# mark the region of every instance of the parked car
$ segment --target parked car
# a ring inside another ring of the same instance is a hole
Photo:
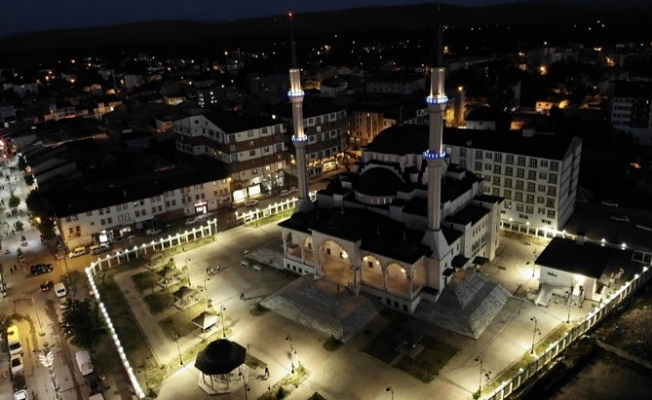
[[[20,389],[22,390],[15,391],[14,394],[14,400],[29,400],[28,393],[25,389]]]
[[[146,235],[155,235],[161,232],[161,229],[154,228],[150,228],[146,230]]]
[[[71,250],[68,255],[69,258],[73,258],[85,255],[86,253],[87,255],[87,250],[85,247],[81,246],[79,247],[77,247]]]
[[[627,216],[617,216],[611,215],[610,218],[612,220],[620,222],[630,222],[630,218]]]
[[[259,201],[254,199],[250,199],[245,202],[245,206],[248,207],[254,207],[258,205],[259,203]]]
[[[54,290],[57,297],[60,298],[64,297],[67,295],[67,291],[65,285],[61,282],[59,282],[54,285]]]
[[[88,250],[92,254],[99,254],[110,251],[111,247],[110,248],[109,244],[104,243],[102,244],[90,246]]]
[[[11,371],[12,375],[15,375],[23,372],[24,368],[23,359],[21,355],[20,354],[16,354],[16,355],[11,356]]]
[[[197,223],[199,221],[199,217],[193,217],[186,219],[184,223],[186,224],[184,225],[191,225]]]
[[[40,290],[44,292],[46,291],[50,291],[53,288],[54,284],[52,281],[48,280],[47,280],[40,285]]]
[[[38,275],[48,273],[53,271],[53,267],[52,264],[33,264],[30,269],[30,273],[33,275]]]
[[[93,395],[97,394],[102,392],[102,385],[100,380],[96,374],[94,373],[93,373],[87,376],[86,377],[86,381],[89,387],[90,394]]]
[[[601,202],[601,204],[605,206],[610,207],[618,208],[619,206],[619,204],[615,202],[608,200],[606,200]]]

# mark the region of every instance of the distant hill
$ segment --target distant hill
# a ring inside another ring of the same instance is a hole
[[[57,30],[8,36],[0,39],[0,50],[10,53],[71,48],[81,49],[111,46],[149,44],[179,44],[230,38],[272,37],[287,35],[287,19],[285,15],[223,22],[168,21],[133,23],[112,26],[66,30]],[[492,23],[501,24],[539,26],[567,26],[601,19],[631,29],[647,27],[652,15],[652,9],[634,10],[630,8],[608,9],[592,8],[582,5],[539,2],[528,2],[482,7],[466,7],[442,4],[443,23],[455,26],[467,26]],[[317,12],[300,14],[295,16],[295,27],[302,35],[376,31],[381,32],[421,30],[434,26],[437,5],[433,3],[387,7],[368,7],[337,11]],[[566,3],[585,3],[587,0],[560,0]]]

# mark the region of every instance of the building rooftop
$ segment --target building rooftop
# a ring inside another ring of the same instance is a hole
[[[628,265],[632,257],[632,251],[611,248],[585,242],[582,244],[572,240],[555,237],[548,245],[535,261],[537,265],[571,273],[578,274],[598,279],[605,273]]]

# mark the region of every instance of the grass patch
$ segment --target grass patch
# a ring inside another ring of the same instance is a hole
[[[269,310],[263,306],[259,303],[256,303],[251,309],[250,307],[249,313],[254,316],[261,316],[267,313]]]
[[[136,374],[144,367],[144,360],[148,357],[152,359],[153,355],[142,333],[131,312],[131,310],[124,298],[122,292],[116,283],[112,279],[115,274],[126,271],[140,265],[133,265],[132,262],[106,270],[95,278],[99,293],[110,317],[114,328],[119,338],[126,355]],[[157,382],[150,378],[151,385],[158,385],[162,380]],[[138,375],[139,378],[144,388],[144,378]]]
[[[175,300],[171,293],[167,291],[160,291],[146,296],[143,298],[149,309],[152,314],[157,314],[173,306]]]
[[[289,209],[276,214],[247,223],[246,226],[257,227],[261,226],[280,221],[289,217],[293,214],[294,210],[293,209]]]
[[[400,323],[392,322],[377,336],[371,340],[368,346],[363,351],[385,363],[390,363],[398,354],[397,343],[398,345],[398,336],[402,328]]]
[[[331,336],[325,341],[323,346],[325,350],[330,351],[335,351],[340,349],[343,345],[343,343],[339,340],[338,340]]]
[[[415,358],[405,356],[399,362],[396,367],[422,381],[425,383],[431,382],[436,377],[443,366],[455,356],[460,350],[427,336],[425,336],[422,341],[423,349]]]
[[[158,282],[158,275],[150,270],[133,275],[132,278],[137,290],[141,293],[145,292],[147,289],[153,292]]]
[[[159,324],[169,339],[174,340],[177,334],[184,336],[198,330],[198,327],[192,323],[192,319],[196,318],[204,311],[206,311],[206,301],[202,299],[197,303],[184,310],[180,310],[172,315],[159,322]],[[219,322],[215,325],[221,327],[221,322]]]
[[[258,368],[264,369],[268,364],[252,356],[248,353],[246,353],[245,358],[245,365],[246,365],[252,369],[260,369]]]
[[[302,366],[298,366],[295,370],[294,374],[288,375],[283,378],[273,386],[272,386],[268,392],[259,397],[259,400],[267,400],[284,399],[309,376],[309,372]]]
[[[499,387],[504,381],[508,381],[525,369],[535,360],[534,356],[527,352],[519,359],[507,368],[494,377],[493,380],[483,387],[483,393],[491,393]],[[535,346],[535,354],[542,355],[552,343],[559,341],[571,328],[568,324],[561,324],[547,336],[537,344]]]

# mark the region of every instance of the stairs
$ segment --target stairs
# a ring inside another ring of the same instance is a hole
[[[505,305],[510,295],[507,290],[496,284],[486,281],[482,276],[471,269],[458,271],[454,280],[443,290],[436,303],[428,300],[422,300],[415,313],[418,318],[434,324],[443,328],[477,339],[489,325]]]
[[[361,295],[356,295],[347,290],[337,290],[337,285],[321,280],[315,281],[313,276],[304,276],[292,282],[274,294],[261,301],[261,305],[284,317],[343,341],[349,340],[364,328],[378,313],[382,307],[379,302]]]

